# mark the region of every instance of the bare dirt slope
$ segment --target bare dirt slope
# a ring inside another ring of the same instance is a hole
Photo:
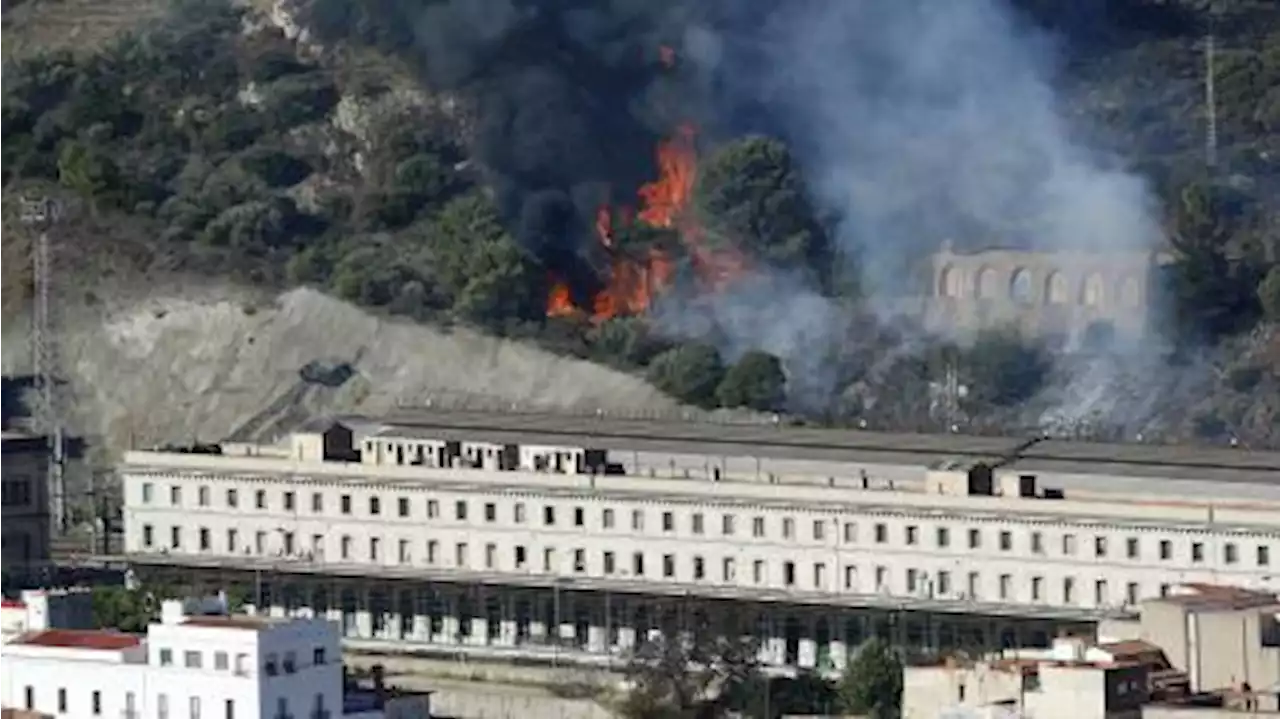
[[[308,288],[292,290],[277,297],[254,296],[249,290],[174,288],[136,287],[131,300],[112,291],[110,307],[100,302],[64,309],[59,344],[77,431],[102,436],[102,445],[116,452],[130,444],[221,440],[231,435],[266,439],[316,414],[355,412],[376,414],[394,409],[397,402],[451,404],[493,408],[566,409],[664,413],[676,410],[676,404],[640,379],[589,363],[556,356],[535,347],[482,335],[468,329],[442,329],[377,317]],[[3,355],[6,373],[25,371],[29,361],[29,323],[11,314],[4,325]],[[318,359],[330,367],[349,362],[353,375],[336,388],[302,378],[299,370]]]

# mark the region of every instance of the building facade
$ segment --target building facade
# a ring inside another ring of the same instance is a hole
[[[1222,500],[1225,485],[1184,483],[1187,492],[1216,490],[1217,499],[1143,500],[1122,482],[1079,482],[1078,498],[1014,461],[1005,469],[932,463],[922,456],[854,449],[738,447],[742,455],[698,454],[696,442],[660,448],[636,439],[609,439],[610,448],[529,433],[527,443],[468,429],[382,425],[345,447],[353,432],[340,424],[325,431],[297,433],[282,447],[225,446],[222,453],[130,452],[124,463],[126,550],[136,564],[182,573],[201,568],[216,582],[251,577],[254,600],[262,611],[315,613],[335,618],[353,640],[514,651],[567,642],[587,654],[608,656],[672,625],[726,621],[725,630],[757,634],[764,640],[763,659],[772,665],[840,666],[850,648],[874,633],[926,648],[1044,643],[1056,632],[1131,611],[1140,601],[1192,580],[1280,588],[1272,563],[1280,539],[1280,487],[1244,485],[1240,502]]]
[[[265,617],[185,614],[181,602],[166,602],[161,623],[151,625],[145,638],[108,631],[49,629],[27,633],[5,645],[2,699],[4,707],[36,711],[53,716],[183,719],[244,719],[285,717],[383,719],[386,705],[372,706],[360,692],[350,692],[344,680],[338,634],[331,622],[315,619],[271,619]]]
[[[1088,253],[1048,252],[1007,249],[991,249],[961,254],[946,246],[930,258],[932,286],[925,314],[926,324],[941,330],[973,331],[1014,326],[1027,334],[1070,341],[1082,339],[1089,332],[1131,337],[1141,336],[1148,330],[1160,263],[1168,260],[1149,252]]]
[[[2,543],[1,548],[3,570],[6,574],[23,575],[40,571],[49,565],[51,535],[50,508],[47,482],[50,451],[45,437],[5,429],[1,442],[2,446],[3,467],[0,471],[0,486],[3,494],[0,498]]]

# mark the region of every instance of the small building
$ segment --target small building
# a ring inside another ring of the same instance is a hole
[[[46,437],[5,429],[2,438],[2,463],[0,467],[0,521],[2,536],[1,564],[6,575],[24,575],[38,572],[47,567],[50,561],[51,522],[48,486],[48,469],[51,456],[50,447]]]
[[[6,599],[0,602],[0,642],[7,642],[11,639],[29,632],[47,629],[88,629],[93,627],[93,611],[91,591],[85,588],[22,591],[19,599]]]
[[[0,703],[4,708],[60,716],[107,716],[135,719],[146,717],[255,719],[259,717],[345,717],[353,719],[420,718],[430,716],[424,695],[395,697],[394,707],[389,707],[389,695],[381,685],[366,691],[347,681],[342,666],[338,634],[333,624],[321,619],[296,618],[290,619],[237,615],[192,613],[181,601],[164,603],[161,621],[150,626],[145,637],[105,630],[45,629],[25,633],[5,645]]]

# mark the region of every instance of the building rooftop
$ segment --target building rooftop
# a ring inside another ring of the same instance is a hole
[[[277,620],[270,617],[247,615],[211,615],[209,616],[191,616],[186,618],[181,622],[182,626],[260,631],[279,625],[288,620]]]
[[[1174,593],[1155,601],[1177,604],[1196,611],[1234,611],[1238,610],[1273,607],[1280,609],[1280,597],[1271,592],[1254,590],[1238,587],[1197,583],[1182,584],[1182,592]]]
[[[41,647],[80,649],[106,651],[118,651],[139,646],[142,642],[141,638],[133,635],[107,630],[86,630],[50,629],[27,634],[17,638],[12,644]]]

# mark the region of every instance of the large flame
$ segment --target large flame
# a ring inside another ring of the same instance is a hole
[[[747,259],[736,250],[706,247],[703,241],[705,233],[695,218],[688,210],[697,174],[696,127],[686,123],[669,139],[660,143],[657,149],[658,179],[639,188],[640,209],[636,216],[641,221],[651,226],[676,230],[690,254],[692,266],[697,277],[712,290],[719,290],[748,271]],[[614,210],[606,205],[597,210],[595,229],[597,240],[612,256],[609,283],[590,302],[590,320],[600,322],[616,316],[642,314],[648,309],[654,296],[670,285],[674,272],[672,259],[659,249],[649,249],[645,258],[630,257],[614,246]],[[547,305],[547,316],[564,316],[578,313],[567,284],[553,277],[553,282]],[[624,222],[629,221],[627,208],[622,208],[618,213]]]

